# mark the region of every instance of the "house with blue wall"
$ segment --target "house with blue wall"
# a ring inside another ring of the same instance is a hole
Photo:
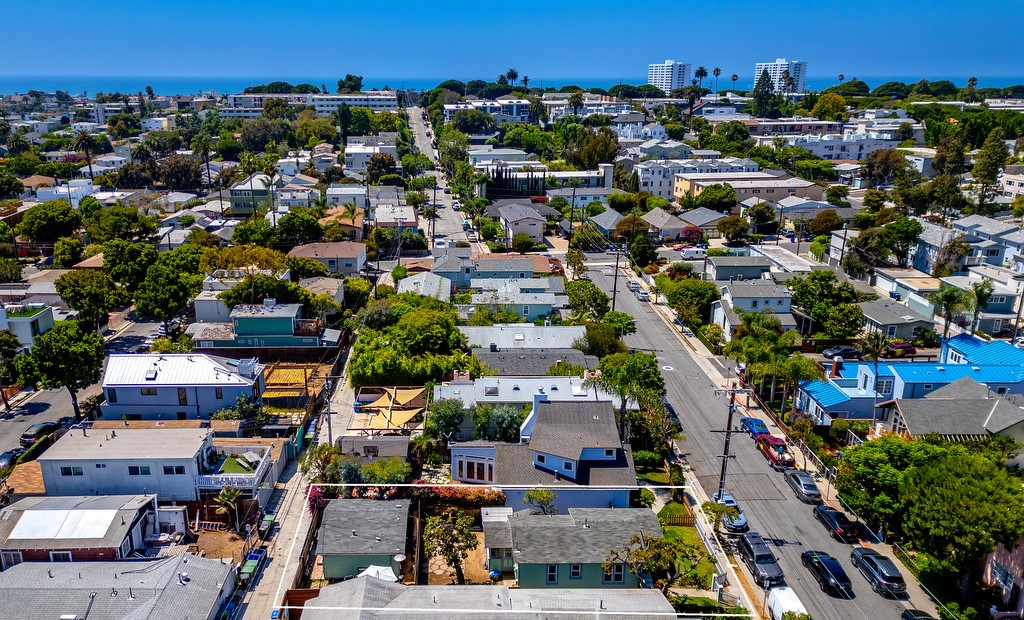
[[[324,329],[321,319],[302,319],[303,308],[301,304],[279,304],[269,298],[262,304],[238,304],[230,310],[230,322],[193,323],[185,332],[196,342],[196,347],[200,349],[246,347],[313,347],[336,346],[341,335],[339,330]]]
[[[1024,352],[1006,341],[999,340],[987,341],[971,334],[963,333],[945,340],[940,350],[939,361],[946,364],[970,364],[974,365],[991,364],[998,364],[1020,368],[1024,366]]]
[[[522,496],[531,488],[548,487],[556,493],[554,507],[563,514],[570,508],[626,508],[629,504],[629,488],[636,486],[635,469],[629,445],[620,441],[611,401],[576,401],[560,402],[538,401],[520,428],[520,443],[473,441],[450,444],[452,481],[490,485],[501,489],[506,494],[506,506],[519,510],[528,508]]]
[[[998,362],[981,363],[913,362],[879,362],[877,377],[874,362],[828,362],[824,364],[826,377],[823,381],[800,381],[796,399],[797,409],[809,415],[816,425],[830,425],[834,419],[861,419],[885,421],[886,411],[880,408],[876,411],[876,404],[897,399],[912,399],[921,398],[955,381],[967,377],[987,386],[996,394],[1024,394],[1024,360],[1017,364],[1009,365]],[[1024,357],[1024,351],[1017,351]]]
[[[977,329],[986,334],[995,335],[1012,329],[1015,321],[1022,284],[1021,275],[1007,269],[986,265],[969,268],[967,275],[948,276],[941,279],[942,283],[966,291],[972,291],[973,287],[985,281],[989,282],[992,287],[991,295],[986,306],[981,309]],[[967,326],[972,319],[972,311],[962,311],[958,323]]]
[[[467,248],[453,248],[446,251],[435,251],[431,272],[451,280],[459,291],[471,288],[474,279],[520,279],[534,277],[536,263],[529,257],[509,257],[482,259],[472,259]]]
[[[474,292],[472,296],[472,306],[465,309],[460,308],[460,312],[470,316],[473,312],[485,309],[493,309],[513,312],[521,316],[524,322],[531,322],[538,318],[549,316],[553,312],[568,307],[568,298],[565,294],[564,278],[560,277],[550,278],[508,278],[502,279],[474,278],[471,282],[471,287]]]

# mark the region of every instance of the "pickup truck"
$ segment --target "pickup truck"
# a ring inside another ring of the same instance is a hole
[[[756,443],[758,448],[769,462],[773,469],[782,470],[795,468],[796,462],[788,447],[787,443],[785,439],[777,436],[766,434],[761,434],[756,439]]]

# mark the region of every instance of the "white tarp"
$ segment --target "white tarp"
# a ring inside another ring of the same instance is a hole
[[[365,576],[369,576],[391,582],[398,581],[398,578],[391,567],[380,566],[376,565],[370,565],[358,575],[360,577]]]

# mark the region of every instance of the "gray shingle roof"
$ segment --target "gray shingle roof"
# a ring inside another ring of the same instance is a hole
[[[917,322],[931,322],[931,319],[908,307],[889,299],[879,299],[859,303],[865,316],[883,325],[903,324]]]
[[[700,227],[704,227],[713,224],[726,217],[728,215],[703,207],[699,207],[685,212],[680,215],[679,219],[688,224]]]
[[[532,450],[567,458],[578,459],[583,448],[595,448],[604,449],[621,447],[612,404],[608,402],[573,402],[542,402],[537,406],[535,428],[529,445]]]
[[[405,553],[409,500],[393,500],[339,499],[330,501],[325,509],[317,544],[317,554],[328,556],[391,555]]]
[[[655,208],[642,216],[642,219],[650,225],[660,230],[674,230],[683,228],[687,225],[681,219],[660,208]]]
[[[565,349],[532,349],[492,352],[485,349],[474,350],[473,354],[486,366],[500,376],[545,376],[552,365],[561,360],[575,366],[584,366],[590,369],[596,368],[598,360],[597,356],[589,356],[576,349],[567,348]]]
[[[618,223],[623,219],[623,216],[615,210],[608,208],[603,212],[593,217],[589,218],[589,220],[605,231],[613,230]]]
[[[569,515],[533,515],[518,513],[510,516],[515,561],[520,564],[577,563],[605,563],[610,551],[626,546],[632,536],[642,534],[649,537],[661,538],[662,531],[658,518],[650,508],[568,508]]]
[[[1024,421],[1024,409],[1001,396],[993,394],[990,388],[969,377],[963,377],[935,391],[921,399],[897,399],[897,407],[911,433],[917,437],[928,434],[982,436],[1001,432]]]
[[[598,486],[632,486],[636,484],[636,473],[631,451],[627,446],[617,452],[615,461],[581,461],[578,466],[575,481],[539,468],[533,462],[534,453],[530,446],[525,444],[495,444],[496,483],[502,485],[540,485],[573,487],[593,485]]]
[[[91,620],[164,620],[170,618],[210,618],[216,612],[232,566],[217,560],[183,554],[158,560],[98,562],[23,562],[0,573],[0,597],[6,609],[20,620],[54,620],[63,616],[87,617]],[[186,585],[181,585],[179,573],[187,573]]]
[[[502,219],[506,221],[513,222],[530,219],[535,220],[544,221],[544,217],[539,214],[535,209],[522,205],[515,204],[503,207],[499,209],[499,213]]]

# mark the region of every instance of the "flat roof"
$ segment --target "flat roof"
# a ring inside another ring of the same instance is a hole
[[[114,354],[109,356],[102,383],[104,387],[133,386],[248,385],[253,383],[253,379],[241,377],[238,373],[238,360],[193,353],[184,354],[168,354]],[[262,365],[256,365],[256,370],[262,369]]]
[[[77,429],[70,430],[38,458],[39,462],[71,460],[80,461],[94,459],[99,460],[164,459],[192,459],[200,450],[210,435],[210,429],[127,429],[110,431]]]

